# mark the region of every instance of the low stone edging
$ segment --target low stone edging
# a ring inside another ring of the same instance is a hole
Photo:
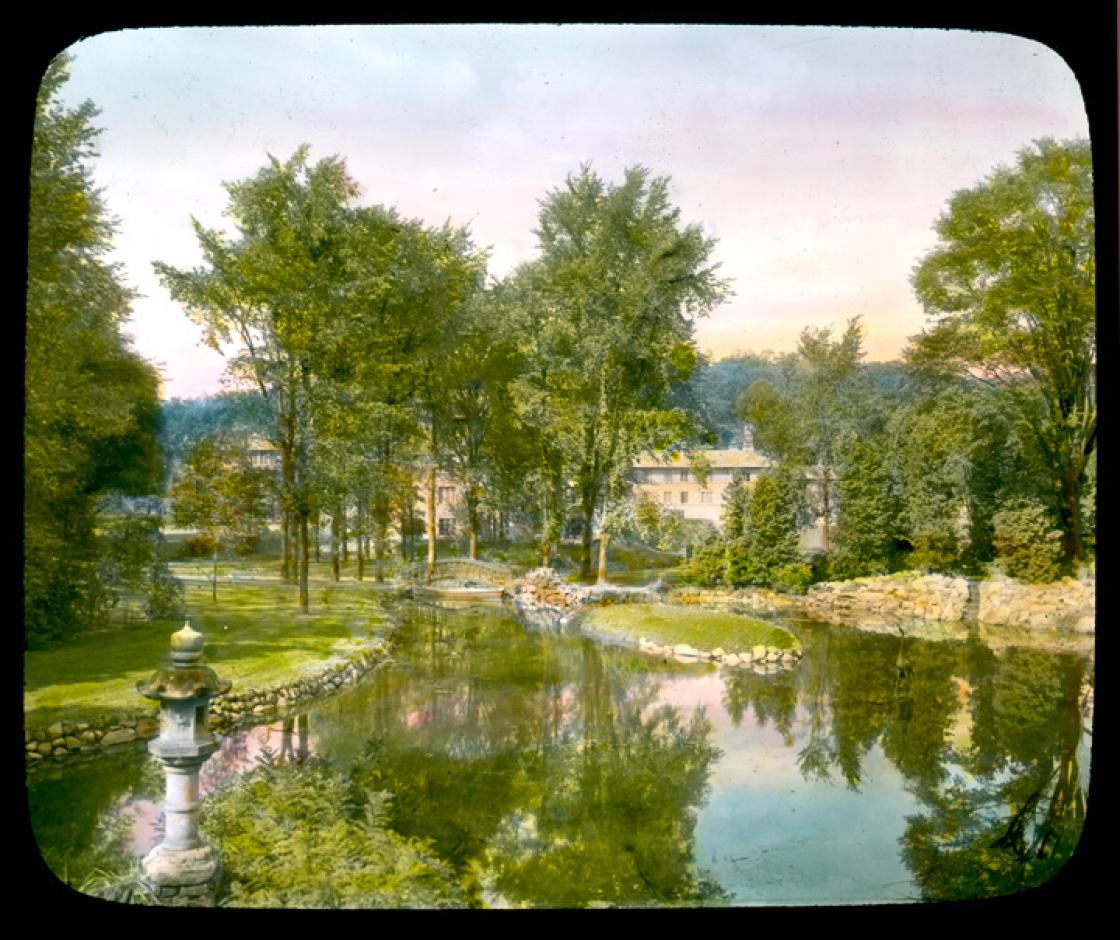
[[[281,717],[288,708],[324,697],[355,683],[386,658],[389,645],[378,636],[364,648],[312,675],[298,679],[275,688],[227,694],[215,700],[212,706],[209,726],[212,731],[227,732],[243,725]],[[100,716],[86,721],[57,721],[44,728],[25,728],[25,758],[28,769],[48,764],[55,765],[74,756],[94,757],[157,736],[160,730],[158,709],[131,712],[123,717]]]
[[[750,651],[727,652],[721,646],[709,651],[696,649],[686,644],[658,644],[641,636],[637,643],[637,649],[648,654],[665,658],[671,657],[680,662],[714,662],[728,668],[751,668],[757,672],[773,673],[783,668],[793,668],[803,655],[800,649],[785,650],[775,647],[756,645]]]

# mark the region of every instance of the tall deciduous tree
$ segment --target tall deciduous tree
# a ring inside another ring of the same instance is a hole
[[[740,414],[755,427],[756,445],[765,453],[788,465],[815,468],[818,478],[825,551],[831,548],[836,482],[841,442],[856,431],[859,419],[866,411],[867,390],[859,369],[863,355],[861,322],[857,317],[850,320],[842,336],[833,341],[830,329],[805,328],[802,332],[796,353],[785,360],[784,376],[780,388],[765,381],[755,382],[746,389],[740,402]]]
[[[156,435],[159,428],[158,378],[152,367],[133,352],[120,330],[128,315],[132,292],[122,283],[120,271],[106,260],[114,228],[91,177],[90,162],[96,155],[95,107],[90,101],[69,110],[58,100],[70,61],[61,55],[48,67],[37,101],[30,181],[24,423],[24,588],[26,629],[31,639],[54,637],[97,620],[105,593],[97,586],[99,557],[104,548],[96,538],[97,501],[104,494],[147,495],[160,490],[161,463]]]
[[[1059,143],[1046,138],[1021,151],[1015,168],[1000,167],[976,187],[957,192],[934,227],[941,241],[914,270],[913,285],[934,325],[913,339],[907,358],[912,365],[932,371],[965,374],[1002,387],[1015,403],[1023,425],[1042,458],[1049,480],[1050,495],[1061,522],[1066,558],[1072,562],[1085,556],[1081,500],[1088,462],[1096,447],[1095,222],[1091,152],[1087,140]]]
[[[234,240],[191,219],[204,257],[204,265],[186,272],[158,262],[154,267],[171,294],[204,329],[205,339],[214,349],[235,348],[230,371],[259,389],[272,417],[271,441],[280,451],[285,525],[284,576],[291,576],[293,567],[292,534],[297,531],[299,599],[301,610],[308,611],[308,527],[313,508],[310,473],[311,398],[315,390],[315,356],[346,298],[346,284],[340,282],[346,259],[346,212],[358,189],[339,158],[330,158],[310,166],[308,148],[304,145],[284,164],[274,158],[254,177],[226,185],[230,200],[227,212],[238,229]]]
[[[697,355],[692,336],[692,317],[705,314],[729,293],[710,260],[715,244],[695,225],[681,227],[679,210],[670,203],[668,178],[652,177],[643,167],[630,167],[619,185],[609,185],[586,166],[543,199],[537,234],[541,251],[534,286],[546,320],[560,320],[565,325],[556,332],[572,386],[564,398],[564,407],[572,413],[580,434],[574,475],[583,524],[582,576],[590,576],[592,526],[611,479],[643,449],[664,450],[694,434],[684,411],[670,407],[670,387],[690,377]]]

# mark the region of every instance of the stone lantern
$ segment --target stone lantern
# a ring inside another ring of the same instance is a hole
[[[221,861],[216,851],[204,841],[198,829],[199,769],[220,745],[207,729],[211,700],[230,690],[231,682],[218,678],[214,670],[202,663],[203,635],[192,630],[189,623],[171,637],[171,668],[160,668],[149,680],[137,684],[140,694],[160,702],[160,734],[148,744],[149,751],[164,767],[166,779],[165,838],[140,862],[144,879],[159,899],[195,899],[202,903],[212,899],[221,871]]]

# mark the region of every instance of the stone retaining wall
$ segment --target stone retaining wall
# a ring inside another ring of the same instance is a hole
[[[979,623],[1058,629],[1069,629],[1085,633],[1095,632],[1095,579],[1080,580],[1069,578],[1050,584],[1035,585],[999,578],[978,583],[978,604],[977,619]]]
[[[970,596],[969,582],[965,579],[934,574],[903,578],[888,576],[843,582],[826,582],[813,585],[802,599],[801,606],[808,613],[821,619],[845,622],[856,619],[877,621],[894,620],[960,621],[964,619]]]
[[[1078,580],[1067,578],[1053,584],[1037,585],[999,578],[981,581],[931,574],[925,575],[872,577],[843,582],[827,582],[814,585],[800,601],[802,610],[820,619],[844,623],[859,621],[878,623],[899,621],[972,622],[987,625],[1021,626],[1093,633],[1095,625],[1095,584],[1093,579]]]
[[[211,708],[210,727],[211,731],[226,732],[242,725],[260,723],[281,717],[291,708],[331,694],[345,686],[354,684],[386,657],[387,645],[383,639],[377,637],[364,649],[311,675],[272,689],[232,692],[215,700]],[[44,728],[25,728],[25,760],[30,768],[48,762],[53,764],[77,756],[91,757],[100,753],[132,746],[138,741],[155,737],[159,732],[158,707],[118,716],[94,718],[86,722],[58,721]]]

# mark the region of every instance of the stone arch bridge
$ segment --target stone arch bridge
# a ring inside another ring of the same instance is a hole
[[[513,569],[509,566],[499,563],[466,558],[448,558],[436,560],[431,578],[429,578],[427,562],[416,562],[401,569],[398,574],[398,580],[407,585],[424,585],[443,580],[472,580],[496,587],[507,588],[511,585],[515,577]]]

